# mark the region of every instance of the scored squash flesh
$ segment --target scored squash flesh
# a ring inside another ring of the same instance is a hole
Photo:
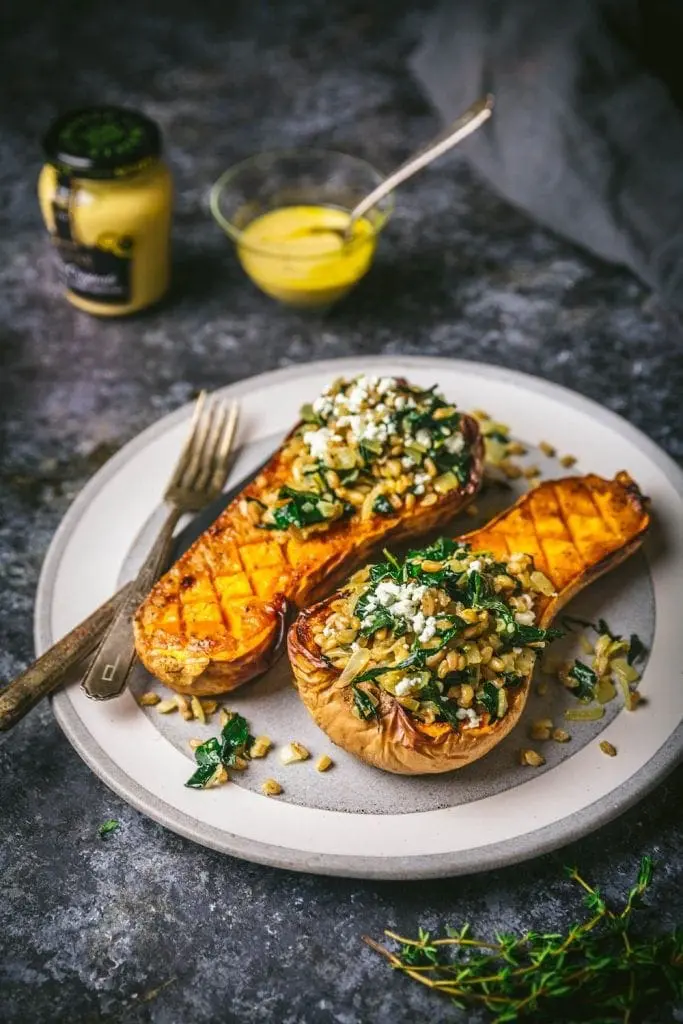
[[[338,610],[364,592],[352,589],[354,579],[370,580],[359,571],[344,588],[300,614],[288,632],[288,651],[298,693],[316,722],[335,743],[376,767],[395,773],[414,774],[443,772],[463,767],[487,753],[515,726],[523,710],[529,690],[534,653],[527,673],[505,692],[505,715],[495,721],[495,713],[476,716],[461,727],[437,719],[428,724],[414,716],[401,699],[378,684],[378,679],[353,686],[353,679],[342,678],[342,669],[333,665],[322,649]],[[586,585],[622,561],[639,548],[649,524],[648,503],[630,477],[622,471],[611,481],[592,475],[543,482],[481,528],[457,538],[455,544],[469,546],[468,559],[477,559],[477,552],[487,552],[495,559],[515,559],[519,553],[532,557],[534,574],[548,593],[537,593],[534,598],[534,625],[544,631],[562,606]],[[363,701],[372,698],[367,717],[359,716],[358,690]],[[463,709],[457,717],[464,719],[471,712]],[[470,569],[481,566],[481,561],[470,561]],[[438,563],[421,562],[432,571]],[[375,597],[372,608],[382,610]],[[524,614],[517,613],[517,622],[524,621]],[[456,687],[460,700],[464,688]]]
[[[469,458],[463,480],[445,493],[425,493],[424,484],[397,511],[388,504],[381,514],[347,505],[347,514],[320,530],[268,529],[254,519],[253,509],[263,509],[268,495],[291,484],[297,449],[291,439],[301,437],[302,426],[295,429],[263,470],[157,583],[137,612],[134,623],[137,653],[148,670],[166,684],[181,693],[205,695],[227,692],[265,671],[283,649],[288,613],[323,595],[356,564],[362,563],[377,543],[415,537],[448,522],[479,490],[483,469],[483,445],[475,419],[460,414],[456,421]],[[442,399],[438,402],[448,415],[455,415]],[[398,378],[396,387],[411,387]]]

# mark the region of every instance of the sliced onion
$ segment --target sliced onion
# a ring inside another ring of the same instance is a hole
[[[564,715],[565,719],[579,721],[584,720],[588,721],[597,720],[603,717],[605,712],[603,707],[599,705],[585,708],[572,708],[565,710]]]
[[[339,678],[334,685],[335,689],[342,688],[350,683],[355,677],[361,673],[368,663],[370,659],[370,651],[366,648],[360,648],[353,653],[343,670]]]
[[[633,666],[628,664],[628,661],[624,658],[613,658],[610,663],[610,667],[618,680],[622,680],[628,684],[638,681],[640,677],[638,672]]]

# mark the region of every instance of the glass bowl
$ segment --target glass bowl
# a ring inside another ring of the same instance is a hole
[[[382,180],[382,175],[364,160],[334,151],[307,149],[263,152],[227,170],[214,184],[210,193],[210,208],[218,223],[235,243],[238,257],[246,273],[261,290],[280,301],[297,306],[323,306],[340,299],[350,291],[370,268],[379,235],[393,208],[393,197],[387,197],[366,214],[351,240],[343,245],[340,236],[324,229],[324,224],[344,227],[349,211]],[[319,214],[322,228],[296,227],[298,223],[306,225]]]

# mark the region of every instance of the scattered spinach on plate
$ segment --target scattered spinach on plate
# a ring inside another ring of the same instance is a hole
[[[203,789],[214,775],[217,769],[222,765],[227,768],[234,765],[238,757],[243,757],[246,749],[251,740],[247,723],[243,716],[235,713],[224,726],[221,733],[220,738],[212,737],[194,750],[197,768],[185,785],[190,788]]]

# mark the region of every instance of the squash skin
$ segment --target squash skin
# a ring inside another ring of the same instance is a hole
[[[648,503],[630,476],[622,472],[611,482],[594,475],[543,482],[480,529],[456,538],[477,550],[490,551],[494,556],[506,557],[517,551],[533,555],[536,567],[552,581],[558,596],[551,598],[540,595],[536,605],[539,626],[546,628],[560,609],[585,586],[630,556],[641,544],[650,522]],[[327,665],[312,638],[330,615],[330,603],[343,595],[343,590],[301,613],[288,632],[288,652],[298,693],[314,719],[333,742],[375,767],[398,774],[424,774],[445,772],[460,768],[485,755],[515,727],[524,709],[530,688],[530,677],[521,686],[508,690],[509,709],[504,718],[485,728],[446,732],[440,737],[427,736],[390,693],[377,686],[373,691],[379,699],[378,719],[361,720],[353,714],[352,687],[334,688],[341,671]]]
[[[357,565],[363,563],[378,544],[415,538],[445,524],[475,497],[483,480],[483,442],[476,421],[463,413],[460,423],[473,457],[465,485],[440,497],[433,506],[416,506],[390,517],[375,514],[363,522],[358,513],[305,540],[288,532],[259,530],[239,508],[243,498],[258,498],[291,480],[286,441],[261,472],[159,581],[136,612],[134,626],[137,653],[147,670],[175,691],[198,696],[226,693],[265,672],[284,650],[286,627],[298,609],[326,594]]]

